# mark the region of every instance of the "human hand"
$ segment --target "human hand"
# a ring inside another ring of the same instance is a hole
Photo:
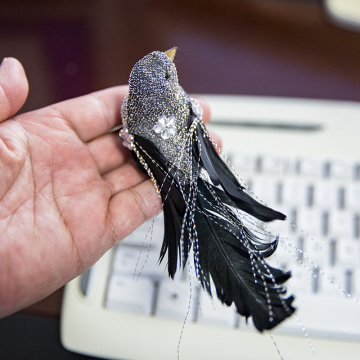
[[[123,147],[117,133],[109,133],[110,129],[121,123],[120,108],[128,88],[121,86],[97,92],[13,117],[26,100],[28,85],[23,68],[17,60],[8,57],[1,65],[0,70],[0,290],[0,317],[9,314],[45,297],[90,267],[110,248],[137,228],[142,223],[156,214],[161,209],[161,202],[150,180],[136,167],[128,150]],[[201,101],[204,112],[204,122],[208,121],[210,116],[209,107]]]

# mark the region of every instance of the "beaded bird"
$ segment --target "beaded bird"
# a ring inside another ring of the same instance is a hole
[[[238,313],[247,318],[252,317],[255,327],[260,331],[271,329],[293,313],[293,296],[285,297],[286,290],[284,284],[291,274],[271,266],[264,260],[275,252],[278,242],[278,237],[269,240],[267,234],[256,230],[258,222],[264,223],[275,220],[285,220],[284,215],[258,202],[249,195],[214,147],[202,120],[202,110],[197,101],[191,98],[179,85],[176,68],[173,59],[177,48],[173,48],[165,52],[154,51],[136,63],[131,72],[129,80],[129,91],[122,105],[123,128],[120,132],[124,145],[131,149],[135,159],[140,167],[148,173],[162,199],[164,218],[164,236],[160,254],[160,262],[167,256],[169,276],[173,279],[178,267],[184,267],[189,259],[189,254],[192,249],[196,275],[202,287],[211,295],[213,285],[219,299],[229,306],[234,303]]]

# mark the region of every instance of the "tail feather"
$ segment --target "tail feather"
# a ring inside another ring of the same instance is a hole
[[[191,179],[189,183],[179,181],[175,172],[167,167],[168,163],[150,141],[138,136],[134,137],[138,153],[146,163],[156,180],[162,197],[164,213],[164,237],[159,260],[162,261],[167,253],[169,276],[173,278],[180,263],[184,266],[188,258],[191,246],[193,247],[195,267],[200,283],[207,292],[212,294],[211,279],[215,287],[217,296],[221,301],[229,306],[234,303],[238,313],[246,317],[252,317],[255,327],[260,331],[271,329],[293,313],[295,309],[292,305],[293,296],[285,297],[285,289],[283,285],[290,277],[290,273],[272,267],[266,263],[265,258],[271,255],[277,247],[278,238],[271,242],[264,241],[244,225],[232,208],[238,208],[264,221],[283,219],[284,215],[258,203],[245,193],[235,177],[218,156],[210,141],[198,124],[197,133],[198,138],[197,146],[192,146],[193,158]],[[211,182],[202,178],[200,168],[204,168],[208,172]]]
[[[186,229],[182,229],[182,223],[186,208],[184,198],[173,177],[170,173],[166,173],[161,165],[164,164],[164,159],[154,146],[151,146],[147,140],[137,135],[136,140],[138,147],[138,151],[140,155],[146,162],[157,181],[160,191],[163,205],[164,223],[164,234],[162,246],[160,252],[159,261],[162,262],[167,252],[168,255],[168,272],[170,277],[174,278],[177,269],[178,263],[181,263],[181,254],[182,250],[180,241],[182,234],[185,240],[187,239],[186,233]],[[187,254],[183,260],[185,265],[187,258]]]
[[[208,279],[210,274],[215,286],[218,298],[229,306],[234,302],[237,310],[241,315],[248,317],[252,316],[254,324],[259,331],[271,329],[293,313],[295,309],[291,305],[294,297],[283,298],[285,288],[281,285],[290,277],[290,273],[273,268],[266,263],[264,256],[256,247],[252,241],[255,235],[243,230],[241,226],[235,226],[222,218],[214,215],[207,200],[213,196],[209,192],[205,193],[202,186],[202,192],[198,199],[198,209],[196,216],[199,250],[199,266],[201,270],[199,276],[202,286],[209,291]],[[210,258],[207,254],[211,254]]]
[[[198,149],[196,153],[201,160],[208,173],[211,180],[215,186],[221,184],[224,191],[223,201],[231,202],[233,203],[242,210],[263,221],[281,220],[285,220],[286,216],[285,215],[266,206],[261,204],[248,195],[235,177],[222,160],[217,153],[208,137],[205,133],[200,124],[197,124]]]

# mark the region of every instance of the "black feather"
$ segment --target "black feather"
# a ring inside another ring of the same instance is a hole
[[[147,164],[156,179],[162,197],[164,214],[164,237],[160,255],[160,262],[168,253],[168,275],[173,278],[182,257],[183,267],[187,260],[191,246],[194,246],[195,262],[198,266],[198,277],[203,288],[211,294],[211,279],[215,287],[218,298],[227,305],[234,303],[239,314],[248,317],[252,316],[255,327],[260,331],[271,329],[293,313],[295,309],[291,306],[294,297],[285,298],[284,282],[290,277],[290,273],[272,267],[264,260],[276,250],[278,238],[271,242],[265,242],[249,230],[230,207],[238,208],[264,221],[283,219],[284,215],[258,203],[245,193],[235,177],[218,155],[202,127],[198,124],[190,145],[193,186],[180,180],[175,167],[169,167],[167,161],[150,141],[140,136],[134,136],[138,151]],[[205,181],[200,175],[200,168],[206,169],[212,182]],[[192,220],[195,225],[195,232],[189,224]],[[190,213],[194,214],[192,219]]]
[[[241,209],[261,220],[266,222],[274,220],[285,220],[286,216],[281,213],[263,205],[256,201],[242,190],[244,189],[238,182],[236,178],[221,159],[217,153],[208,137],[205,134],[200,124],[197,124],[197,130],[199,149],[199,153],[201,153],[201,160],[211,179],[214,185],[222,184],[221,185],[223,189],[232,201],[234,203]],[[227,197],[223,197],[224,202]]]
[[[158,183],[163,205],[164,223],[164,235],[162,247],[160,253],[159,261],[162,261],[168,252],[168,268],[169,276],[173,279],[176,272],[178,261],[178,256],[181,263],[181,246],[180,241],[181,233],[187,234],[186,228],[182,230],[182,225],[186,207],[184,199],[182,194],[178,187],[173,175],[164,171],[165,167],[166,161],[159,151],[152,145],[150,141],[140,136],[135,136],[135,140],[138,145],[137,149],[142,157],[147,163]],[[185,242],[184,247],[188,248],[187,240],[187,236],[183,236]],[[187,260],[187,252],[184,257],[184,266]]]
[[[293,297],[283,299],[284,289],[281,285],[290,277],[290,273],[275,269],[268,265],[263,259],[275,250],[276,244],[269,243],[270,252],[264,247],[258,247],[253,243],[258,239],[241,224],[235,225],[212,214],[207,200],[213,197],[204,184],[199,178],[199,191],[203,195],[198,198],[199,210],[196,214],[199,250],[200,281],[204,288],[209,291],[209,274],[213,280],[218,298],[229,306],[234,302],[237,310],[240,314],[246,317],[252,316],[255,327],[260,331],[271,329],[293,313],[295,309],[291,305]]]

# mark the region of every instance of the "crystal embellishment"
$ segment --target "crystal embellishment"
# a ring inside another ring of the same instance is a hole
[[[175,126],[175,117],[173,116],[167,117],[163,115],[159,118],[158,122],[154,127],[153,129],[156,134],[160,134],[161,138],[165,140],[177,134],[177,130]]]
[[[119,135],[122,139],[122,144],[129,149],[132,150],[134,149],[134,139],[133,135],[130,134],[127,129],[124,128],[120,130]]]
[[[202,119],[203,114],[203,110],[200,105],[198,101],[192,98],[190,98],[190,104],[193,112],[196,117],[200,120]]]

